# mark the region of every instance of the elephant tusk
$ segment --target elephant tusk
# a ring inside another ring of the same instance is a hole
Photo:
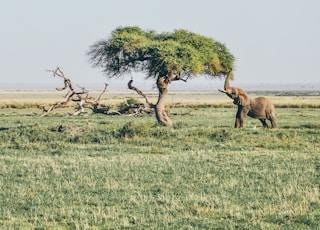
[[[228,93],[226,91],[222,89],[219,89],[217,90],[223,93]]]

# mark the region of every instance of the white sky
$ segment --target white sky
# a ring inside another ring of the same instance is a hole
[[[319,86],[320,46],[320,0],[314,0],[205,0],[112,0],[0,0],[0,26],[1,30],[0,49],[0,89],[9,84],[19,86],[24,83],[31,86],[48,85],[53,89],[62,84],[61,80],[53,78],[46,70],[60,66],[73,82],[85,86],[107,82],[118,85],[119,81],[107,79],[100,69],[93,69],[88,61],[86,53],[90,45],[101,38],[106,38],[117,26],[138,26],[144,29],[152,29],[159,32],[169,32],[180,28],[185,29],[211,37],[225,44],[236,57],[235,84],[253,83],[261,84],[310,83]],[[200,79],[196,85],[209,84],[206,80]],[[222,80],[212,80],[218,84],[222,85]]]

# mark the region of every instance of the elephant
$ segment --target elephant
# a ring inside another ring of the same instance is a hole
[[[271,124],[271,128],[276,128],[275,113],[275,108],[271,101],[268,98],[264,97],[251,98],[243,89],[234,87],[230,87],[229,81],[232,71],[230,71],[225,78],[224,89],[219,89],[220,92],[224,93],[232,99],[234,104],[238,106],[235,123],[235,128],[239,128],[243,127],[244,121],[245,116],[248,115],[250,117],[255,118],[260,120],[264,128],[269,128],[268,123],[267,125],[266,120],[270,120]]]

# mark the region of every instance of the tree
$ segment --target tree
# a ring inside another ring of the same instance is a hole
[[[172,81],[181,80],[185,81],[189,78],[204,75],[215,77],[227,74],[233,69],[234,58],[225,45],[213,39],[185,30],[180,29],[170,33],[157,33],[151,30],[144,31],[138,27],[117,27],[107,39],[100,40],[91,45],[87,54],[89,55],[90,61],[94,67],[101,67],[103,71],[111,78],[121,76],[128,73],[141,71],[146,73],[146,78],[154,78],[159,91],[159,95],[158,100],[154,107],[157,120],[161,124],[171,126],[172,122],[165,111],[165,104],[168,93],[168,86]]]

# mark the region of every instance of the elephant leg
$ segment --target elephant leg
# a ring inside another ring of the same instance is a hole
[[[266,124],[266,119],[259,119],[261,122],[264,128],[269,128],[267,122]]]
[[[270,119],[271,125],[272,130],[273,129],[277,127],[276,123],[274,118],[272,118]]]
[[[271,128],[273,129],[277,127],[275,119],[275,114],[273,110],[272,112],[268,113],[267,114],[267,119],[270,120],[271,124]]]
[[[244,117],[246,116],[247,112],[247,111],[242,108],[244,107],[238,106],[238,110],[236,116],[235,124],[235,128],[239,128],[243,127],[244,121]]]
[[[236,118],[235,123],[235,124],[234,128],[238,128],[242,127],[243,126],[243,121],[241,122],[240,118]],[[241,125],[242,125],[242,126],[241,126]]]
[[[243,127],[244,123],[244,119],[242,117],[240,120],[240,128]]]

